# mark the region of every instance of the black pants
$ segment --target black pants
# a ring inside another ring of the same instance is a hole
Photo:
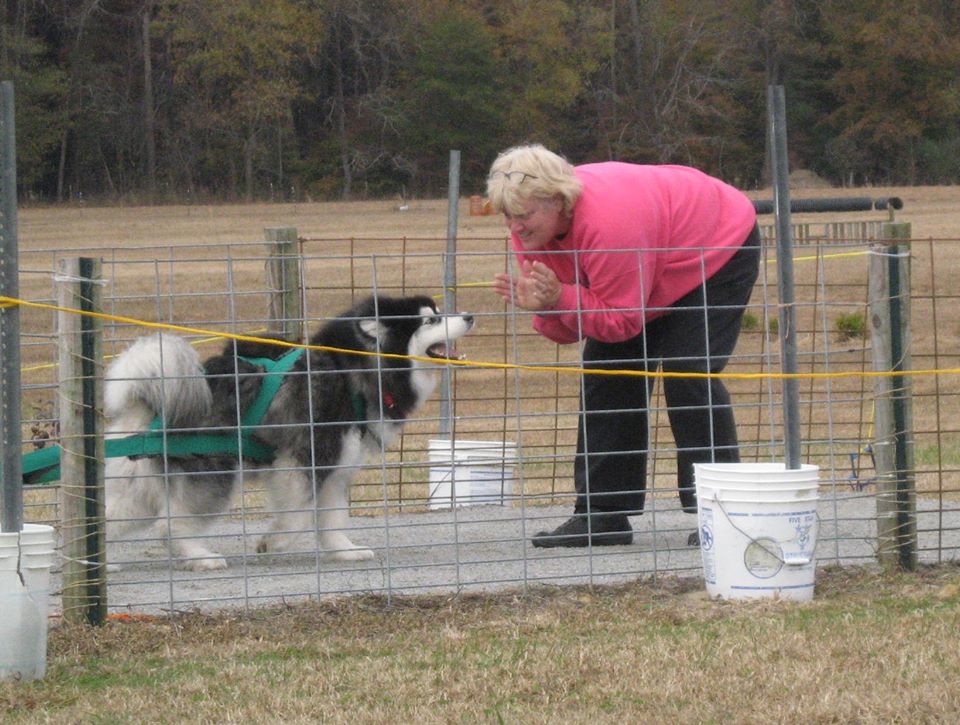
[[[666,314],[648,323],[639,336],[620,343],[604,343],[588,338],[583,349],[583,368],[681,372],[722,372],[735,346],[745,308],[758,275],[760,255],[759,229],[755,227],[743,246],[712,278],[673,304]],[[576,513],[599,511],[640,513],[644,506],[648,444],[648,401],[655,385],[652,377],[584,374],[582,382],[582,406],[575,463]],[[678,486],[683,511],[697,512],[693,464],[703,462],[738,462],[739,452],[735,421],[728,391],[719,379],[664,377],[663,384],[669,420],[677,448]]]

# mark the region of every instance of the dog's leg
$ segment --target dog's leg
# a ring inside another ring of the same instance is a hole
[[[194,539],[208,527],[212,517],[219,515],[228,508],[232,497],[232,481],[213,476],[194,482],[188,481],[184,474],[170,473],[168,487],[155,459],[139,459],[117,458],[108,460],[105,473],[107,534],[107,541],[114,545],[131,533],[153,527],[170,540],[171,553],[177,558],[179,567],[195,571],[223,569],[227,567],[226,559]],[[120,565],[108,563],[108,571],[119,571]]]
[[[235,488],[235,481],[232,474],[189,474],[182,473],[169,475],[170,485],[166,493],[169,497],[165,508],[170,517],[160,521],[159,526],[169,538],[171,552],[179,561],[177,566],[192,571],[209,571],[226,569],[229,565],[223,556],[207,547],[199,538],[219,516],[229,509]]]
[[[290,551],[299,536],[305,532],[318,531],[320,544],[330,561],[354,561],[367,560],[375,557],[372,550],[355,545],[344,532],[349,523],[348,498],[347,493],[349,484],[355,474],[354,467],[333,470],[319,486],[320,494],[314,502],[312,481],[291,457],[282,456],[274,462],[275,472],[268,484],[268,505],[275,514],[269,530],[257,544],[257,553]],[[318,515],[315,525],[314,512]]]
[[[161,511],[161,500],[157,493],[162,490],[163,482],[157,475],[149,459],[108,458],[105,465],[105,494],[106,540],[109,547],[107,558],[107,572],[113,572],[123,570],[122,564],[111,563],[110,550],[116,551],[121,544],[129,541],[128,537],[131,533],[145,530],[154,525]]]
[[[292,457],[280,455],[273,464],[273,472],[267,479],[267,505],[273,516],[269,530],[259,541],[255,549],[259,553],[291,551],[300,536],[306,532],[315,530],[314,519],[314,505],[311,480]]]
[[[349,523],[349,499],[348,495],[349,485],[356,472],[351,469],[340,469],[331,473],[320,485],[318,500],[319,537],[321,545],[327,553],[326,558],[332,561],[362,561],[374,558],[374,552],[367,548],[355,545],[344,532]]]

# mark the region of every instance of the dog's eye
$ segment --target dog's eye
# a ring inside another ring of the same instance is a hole
[[[425,319],[425,324],[430,325],[436,325],[440,324],[441,320],[440,316],[431,316]]]

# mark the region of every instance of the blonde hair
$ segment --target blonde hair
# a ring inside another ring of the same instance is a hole
[[[495,213],[521,214],[526,201],[533,199],[552,199],[558,197],[562,198],[564,214],[570,215],[582,189],[581,183],[574,173],[574,167],[562,157],[538,143],[511,147],[499,154],[491,166],[487,181],[487,196]]]

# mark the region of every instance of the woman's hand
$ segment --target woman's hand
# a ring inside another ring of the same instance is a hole
[[[544,263],[524,261],[521,266],[521,276],[515,276],[505,273],[496,273],[493,284],[494,292],[506,301],[526,310],[537,311],[552,309],[560,300],[561,285],[555,274]]]

